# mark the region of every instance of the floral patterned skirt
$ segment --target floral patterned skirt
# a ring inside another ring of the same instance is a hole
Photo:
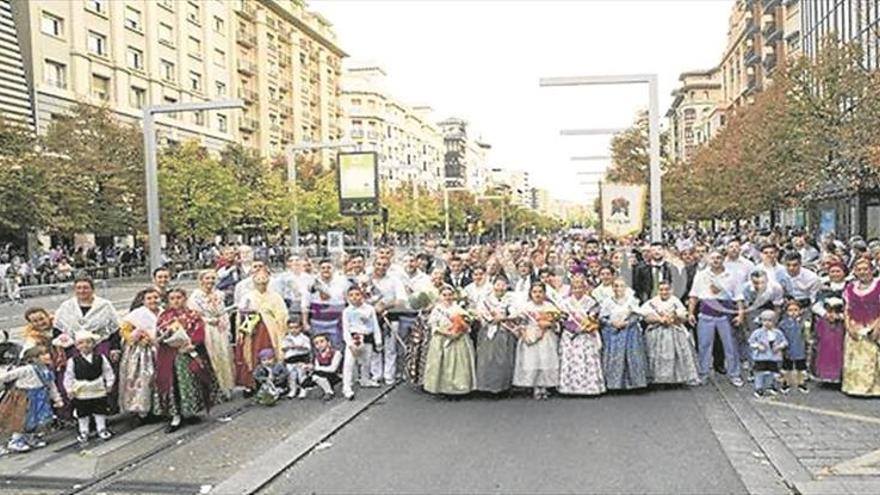
[[[560,339],[560,370],[558,390],[560,394],[581,395],[599,395],[606,391],[604,376],[602,367],[601,340],[597,332],[588,333],[564,331]]]
[[[845,339],[844,366],[841,390],[846,394],[860,396],[880,396],[880,346],[872,340],[865,338],[856,340],[847,335]]]

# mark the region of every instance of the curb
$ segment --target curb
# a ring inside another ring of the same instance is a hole
[[[743,427],[774,468],[778,472],[786,486],[794,493],[802,493],[797,486],[801,484],[813,482],[813,478],[809,471],[803,466],[772,430],[760,414],[751,405],[736,394],[729,394],[716,380],[711,381],[723,400],[733,412]]]
[[[382,391],[375,397],[364,403],[345,402],[330,409],[327,413],[298,432],[293,434],[262,455],[240,467],[237,472],[213,488],[210,493],[226,495],[251,495],[266,487],[282,473],[314,450],[316,446],[343,428],[371,406],[385,397],[398,386],[395,384]]]

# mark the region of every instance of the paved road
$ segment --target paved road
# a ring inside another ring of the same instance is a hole
[[[523,396],[499,401],[488,399],[442,400],[410,390],[404,386],[391,393],[383,402],[373,406],[329,440],[333,447],[314,452],[291,468],[265,489],[266,494],[301,493],[733,493],[747,492],[722,450],[695,398],[698,392],[686,389],[606,396],[599,399],[554,399],[540,403]]]

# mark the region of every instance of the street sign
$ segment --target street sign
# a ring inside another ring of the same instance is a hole
[[[344,237],[342,231],[327,231],[327,251],[332,254],[336,254],[344,252]]]
[[[340,214],[344,216],[366,216],[378,214],[379,206],[378,156],[376,152],[340,152],[338,156],[337,169],[337,182],[339,194],[339,200]]]

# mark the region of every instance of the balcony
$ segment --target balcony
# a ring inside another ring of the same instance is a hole
[[[763,5],[763,13],[766,14],[773,13],[776,7],[777,7],[783,2],[780,0],[764,0]]]
[[[352,129],[350,132],[351,137],[354,138],[363,138],[364,136],[364,131],[361,129]]]
[[[258,94],[254,91],[246,88],[238,88],[238,97],[244,101],[248,103],[252,103],[258,100]]]
[[[376,140],[382,135],[377,131],[368,131],[367,134],[367,138],[371,140]]]
[[[242,73],[252,75],[256,73],[256,65],[252,62],[241,60],[237,61],[237,70]]]
[[[258,123],[256,119],[248,118],[242,118],[239,123],[239,129],[244,131],[253,132],[258,129]]]
[[[268,42],[267,45],[268,49],[273,52],[277,51],[278,47],[278,46],[276,43],[272,42]]]
[[[250,20],[254,20],[256,13],[256,6],[252,3],[250,1],[242,0],[240,7],[236,12],[243,17]]]
[[[276,132],[276,133],[281,131],[281,127],[279,124],[275,123],[270,125],[270,129],[272,132]]]
[[[292,37],[290,31],[285,30],[281,32],[277,35],[277,36],[280,42],[287,44],[291,44],[292,42]]]
[[[272,105],[276,106],[280,106],[282,104],[282,100],[281,99],[277,97],[274,97],[269,99],[269,103]]]
[[[240,29],[236,31],[236,39],[239,44],[249,47],[253,47],[256,43],[256,35],[246,30]]]
[[[760,30],[758,26],[753,17],[747,17],[745,21],[745,36],[748,37],[752,36]]]
[[[278,109],[279,116],[284,117],[285,117],[289,116],[292,112],[292,110],[290,106],[283,101],[282,101]]]
[[[782,31],[779,27],[778,23],[774,20],[765,24],[763,31],[764,41],[765,44],[771,44],[781,40],[782,36]]]
[[[777,64],[777,56],[775,52],[770,52],[765,54],[763,62],[764,67],[768,72],[773,70]]]
[[[291,131],[282,131],[281,133],[281,137],[282,141],[289,143],[293,142],[294,140],[294,133]]]
[[[748,67],[757,64],[760,60],[760,59],[754,47],[750,47],[746,52],[743,59],[744,65]]]
[[[287,67],[291,65],[292,61],[292,57],[291,56],[286,54],[283,54],[279,56],[279,66],[283,67]]]

